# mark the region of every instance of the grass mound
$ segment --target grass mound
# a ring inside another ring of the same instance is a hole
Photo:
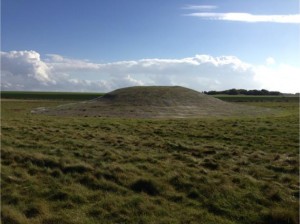
[[[145,86],[141,87],[131,87],[119,89],[106,94],[93,100],[79,103],[63,105],[53,108],[40,108],[33,111],[35,113],[39,113],[51,115],[79,116],[108,117],[144,118],[174,118],[195,117],[218,116],[228,116],[255,115],[265,113],[271,113],[270,109],[246,106],[229,103],[190,89],[178,86]]]
[[[96,99],[101,102],[105,102],[111,105],[121,105],[144,106],[170,107],[175,106],[205,106],[213,103],[217,104],[218,103],[224,104],[224,102],[194,90],[178,86],[140,86],[136,87],[131,87],[119,89],[106,94],[103,96]]]

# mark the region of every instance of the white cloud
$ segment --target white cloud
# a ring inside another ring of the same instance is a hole
[[[100,82],[90,82],[86,80],[77,80],[72,77],[72,71],[77,68],[84,67],[82,61],[70,61],[58,55],[55,56],[55,60],[50,57],[46,60],[42,60],[39,53],[34,51],[12,51],[8,52],[1,52],[1,90],[34,90],[36,91],[41,90],[50,91],[54,90],[67,91],[84,91],[89,90],[98,91],[98,89],[104,87],[104,83]],[[59,58],[64,66],[63,70],[55,62],[59,61]]]
[[[18,76],[23,76],[24,74],[29,78],[39,81],[46,85],[51,81],[48,75],[50,69],[45,62],[41,61],[40,56],[40,54],[34,51],[12,51],[8,53],[4,52],[1,52],[1,70],[9,72],[18,79]]]
[[[183,7],[183,9],[194,10],[210,10],[215,9],[218,7],[214,5],[186,5],[188,6]]]
[[[300,14],[282,15],[256,15],[248,13],[232,13],[234,12],[226,13],[218,13],[202,12],[199,12],[195,13],[190,13],[185,15],[190,16],[205,18],[213,20],[235,21],[240,22],[245,22],[254,23],[261,22],[282,23],[287,23],[300,24]]]
[[[271,57],[268,57],[266,60],[266,64],[269,65],[274,65],[275,63],[275,59]]]
[[[254,69],[255,71],[255,75],[254,79],[258,82],[261,83],[261,87],[265,89],[278,90],[285,93],[293,93],[300,92],[300,86],[299,88],[300,78],[300,67],[295,67],[285,64],[279,64],[278,66],[270,65],[265,66],[265,65],[258,66]]]
[[[289,86],[295,86],[295,81],[298,80],[299,68],[283,66],[276,70],[276,68],[265,65],[259,66],[255,66],[242,61],[238,58],[234,56],[227,56],[215,57],[208,55],[198,55],[191,57],[176,59],[144,59],[132,61],[121,61],[110,63],[95,63],[85,60],[72,59],[57,55],[51,54],[42,59],[37,51],[12,51],[10,52],[1,52],[1,72],[2,76],[1,85],[2,90],[23,90],[56,91],[85,91],[106,92],[114,89],[128,86],[143,85],[181,85],[201,91],[208,90],[221,90],[233,88],[255,89],[266,88],[270,90],[276,90],[288,92],[293,91],[297,91],[294,87],[287,91]],[[273,79],[272,74],[274,74],[276,82],[271,82],[267,79]],[[285,70],[290,73],[284,73]]]
[[[45,62],[53,67],[56,71],[63,70],[87,70],[97,70],[99,69],[101,65],[99,64],[92,63],[86,60],[71,59],[55,54],[47,54],[47,59],[46,57]]]
[[[196,12],[185,14],[183,15],[197,17],[213,20],[232,21],[240,22],[257,23],[261,22],[278,23],[283,23],[300,24],[300,14],[296,14],[278,15],[279,14],[271,15],[267,15],[261,14],[263,15],[257,15],[249,13],[239,12],[228,12],[224,13],[216,12],[202,12],[205,11],[210,11],[217,8],[216,6],[208,5],[190,5],[183,7],[183,9],[190,10],[198,10],[201,12]]]

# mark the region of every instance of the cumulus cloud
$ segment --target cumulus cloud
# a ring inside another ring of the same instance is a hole
[[[51,72],[51,68],[44,62],[40,58],[40,54],[34,51],[12,51],[10,52],[1,52],[1,86],[3,90],[8,89],[20,89],[33,87],[36,85],[42,86],[44,87],[55,84],[56,81],[50,77]]]
[[[40,54],[34,51],[12,51],[8,53],[4,52],[1,52],[1,70],[7,72],[16,77],[25,75],[29,78],[39,81],[47,85],[47,83],[51,81],[48,75],[49,71],[49,68],[46,63],[42,62],[40,58]]]
[[[300,14],[290,14],[284,15],[286,14],[264,15],[265,14],[258,15],[249,13],[239,12],[229,12],[225,13],[213,12],[203,12],[203,10],[211,11],[209,10],[217,8],[213,6],[201,5],[194,5],[192,6],[185,7],[182,9],[194,10],[198,10],[200,11],[186,14],[184,15],[188,16],[198,17],[200,18],[213,20],[230,21],[240,22],[257,23],[262,22],[277,23],[281,23],[300,24]]]
[[[215,57],[208,55],[198,55],[191,57],[176,59],[144,59],[132,61],[121,61],[110,63],[95,63],[85,60],[72,59],[59,55],[51,54],[42,58],[38,52],[32,51],[12,51],[10,52],[1,52],[1,71],[2,75],[1,86],[2,90],[25,90],[48,91],[85,91],[106,92],[117,88],[140,85],[181,85],[201,91],[208,90],[222,90],[232,88],[259,89],[266,86],[265,84],[269,76],[264,76],[267,74],[271,75],[275,72],[279,78],[281,83],[284,76],[280,76],[273,70],[266,65],[260,67],[254,66],[245,62],[234,56],[227,56]],[[274,90],[282,90],[276,86],[269,85],[267,89]],[[294,80],[284,80],[287,84]],[[269,73],[263,72],[265,67]],[[281,72],[285,69],[281,67]]]
[[[91,90],[96,91],[100,88],[101,89],[106,84],[101,81],[92,82],[88,80],[81,80],[72,78],[72,71],[79,67],[82,67],[82,61],[70,61],[60,56],[61,62],[64,68],[62,69],[54,63],[59,59],[58,54],[55,59],[49,58],[42,60],[39,53],[35,51],[11,51],[9,52],[1,52],[1,90],[26,90],[43,91],[41,90],[50,91],[54,90],[65,91],[82,91]],[[78,64],[75,67],[74,64]]]
[[[254,78],[257,82],[261,83],[261,87],[265,89],[278,90],[285,93],[293,93],[300,92],[299,84],[300,82],[300,69],[299,67],[295,67],[285,64],[273,65],[275,64],[269,64],[265,65],[261,65],[254,68],[255,73],[255,77]]]

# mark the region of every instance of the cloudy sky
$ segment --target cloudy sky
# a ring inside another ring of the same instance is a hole
[[[299,93],[300,73],[300,4],[298,0],[270,0],[266,1],[256,0],[247,1],[243,0],[150,0],[42,0],[2,0],[1,11],[2,28],[1,37],[1,90],[66,91],[107,92],[116,88],[139,85],[181,85],[201,91],[222,90],[233,88],[277,90],[283,92]]]

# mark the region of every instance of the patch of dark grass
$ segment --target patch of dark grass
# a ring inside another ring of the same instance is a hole
[[[72,165],[68,165],[62,168],[62,169],[64,173],[83,173],[90,172],[94,169],[89,165],[87,164],[76,164]]]
[[[61,170],[59,169],[53,169],[51,172],[51,176],[56,177],[54,178],[59,178],[63,176],[63,174]]]
[[[24,212],[24,213],[27,218],[34,218],[42,214],[43,213],[40,208],[39,208],[35,206],[31,206],[27,208]]]
[[[91,189],[95,190],[100,189],[101,186],[100,185],[97,178],[92,175],[88,174],[89,175],[85,175],[79,179],[79,183]]]
[[[149,195],[154,196],[159,195],[161,193],[158,186],[157,185],[153,180],[145,179],[140,179],[131,184],[130,188],[134,191],[137,192],[143,192]]]
[[[188,199],[189,198],[194,199],[199,199],[201,196],[197,190],[193,189],[187,194]]]
[[[182,195],[177,194],[173,195],[171,195],[167,198],[171,201],[176,203],[180,203],[186,198]]]
[[[41,223],[44,224],[71,224],[75,223],[71,221],[64,218],[58,217],[51,217],[43,219]]]
[[[20,195],[16,192],[12,192],[11,194],[11,192],[3,194],[5,193],[2,190],[1,195],[1,199],[2,203],[4,203],[8,205],[18,205],[22,199],[21,195]]]
[[[2,204],[1,209],[1,222],[4,224],[25,224],[29,223],[26,217],[20,212],[15,208],[11,206],[4,205],[4,207]]]
[[[186,191],[190,190],[193,186],[193,185],[188,179],[188,177],[180,175],[176,175],[172,176],[169,180],[170,183],[176,190],[181,191]]]
[[[210,159],[205,159],[203,163],[202,164],[204,167],[212,170],[216,170],[220,168],[220,166],[218,162],[214,160]]]

